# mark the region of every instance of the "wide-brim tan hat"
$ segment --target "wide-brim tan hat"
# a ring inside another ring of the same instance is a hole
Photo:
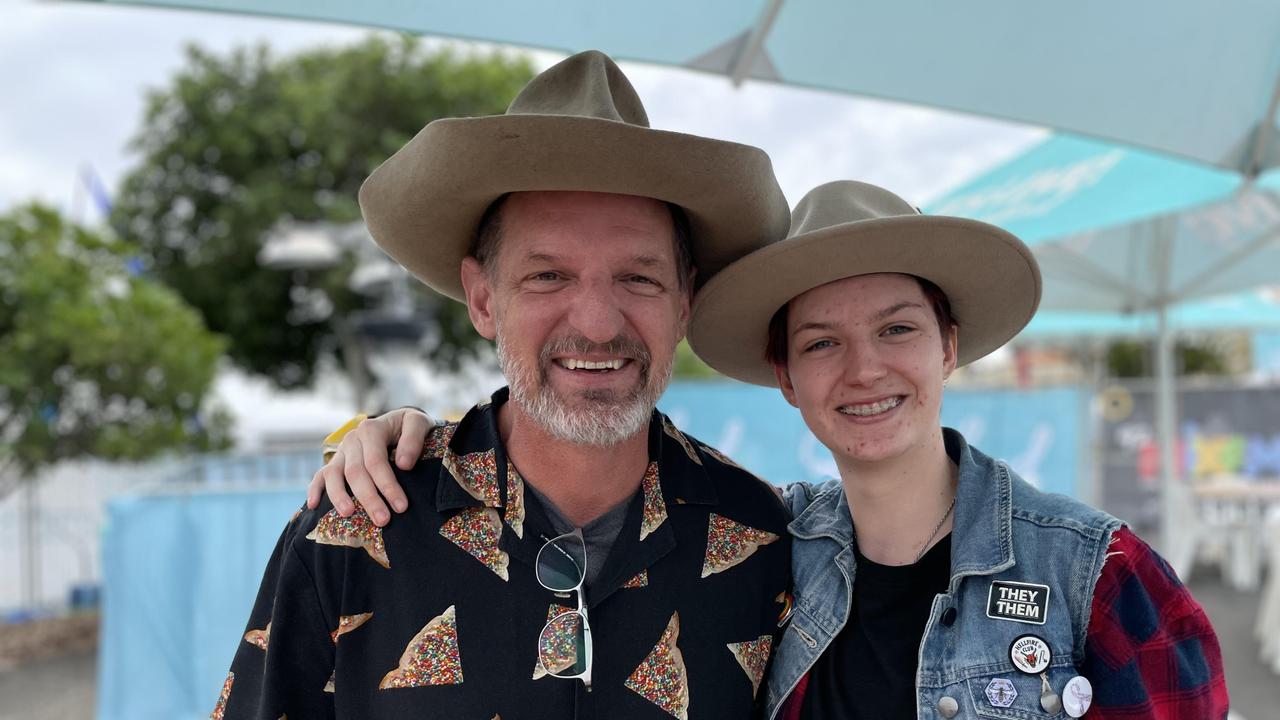
[[[756,147],[691,135],[652,129],[637,93],[617,65],[601,52],[589,51],[572,56],[535,77],[512,102],[505,115],[442,119],[432,122],[370,175],[359,191],[360,208],[374,241],[390,256],[426,284],[453,299],[464,300],[459,266],[471,249],[481,217],[490,204],[505,193],[523,191],[591,191],[649,197],[681,206],[690,221],[691,253],[701,282],[734,260],[785,235],[790,215],[767,153]]]
[[[814,288],[847,277],[878,273],[901,273],[928,279],[944,292],[959,323],[958,365],[965,365],[1004,345],[1030,321],[1040,301],[1042,281],[1038,265],[1029,249],[1015,236],[992,225],[964,218],[923,215],[899,197],[877,186],[851,180],[823,184],[806,195],[796,207],[788,237],[736,261],[708,282],[696,296],[689,331],[690,346],[709,365],[725,375],[754,384],[777,387],[777,380],[765,356],[770,319],[790,300]]]

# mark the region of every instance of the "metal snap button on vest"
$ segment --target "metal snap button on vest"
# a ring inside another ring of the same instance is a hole
[[[959,711],[959,706],[957,701],[953,698],[949,696],[944,696],[937,702],[937,711],[943,718],[950,719],[955,717]]]
[[[949,627],[953,625],[957,616],[957,610],[953,607],[948,607],[943,612],[940,619],[943,625]]]

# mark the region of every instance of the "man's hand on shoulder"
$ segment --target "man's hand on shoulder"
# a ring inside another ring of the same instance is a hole
[[[414,408],[400,408],[374,418],[362,419],[340,437],[336,448],[323,467],[314,476],[307,490],[307,507],[314,509],[318,505],[323,494],[327,494],[340,516],[347,517],[355,512],[355,502],[359,502],[377,526],[383,526],[391,519],[387,503],[399,514],[407,509],[408,501],[392,470],[387,449],[395,445],[395,463],[401,470],[408,470],[414,466],[423,451],[424,442],[434,423],[428,415]]]

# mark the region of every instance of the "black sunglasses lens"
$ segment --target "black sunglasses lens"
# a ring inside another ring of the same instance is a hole
[[[538,554],[536,571],[539,582],[550,590],[564,592],[572,590],[581,584],[585,576],[585,547],[580,536],[573,535],[563,535],[548,542]]]

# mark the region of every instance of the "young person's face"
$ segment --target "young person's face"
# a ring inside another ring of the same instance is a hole
[[[956,366],[956,335],[952,329],[944,338],[930,303],[914,277],[897,274],[871,274],[851,277],[825,284],[798,296],[789,303],[787,330],[787,368],[775,367],[784,397],[800,410],[809,429],[834,455],[841,468],[898,459],[926,446],[940,431],[939,417],[943,383]]]

